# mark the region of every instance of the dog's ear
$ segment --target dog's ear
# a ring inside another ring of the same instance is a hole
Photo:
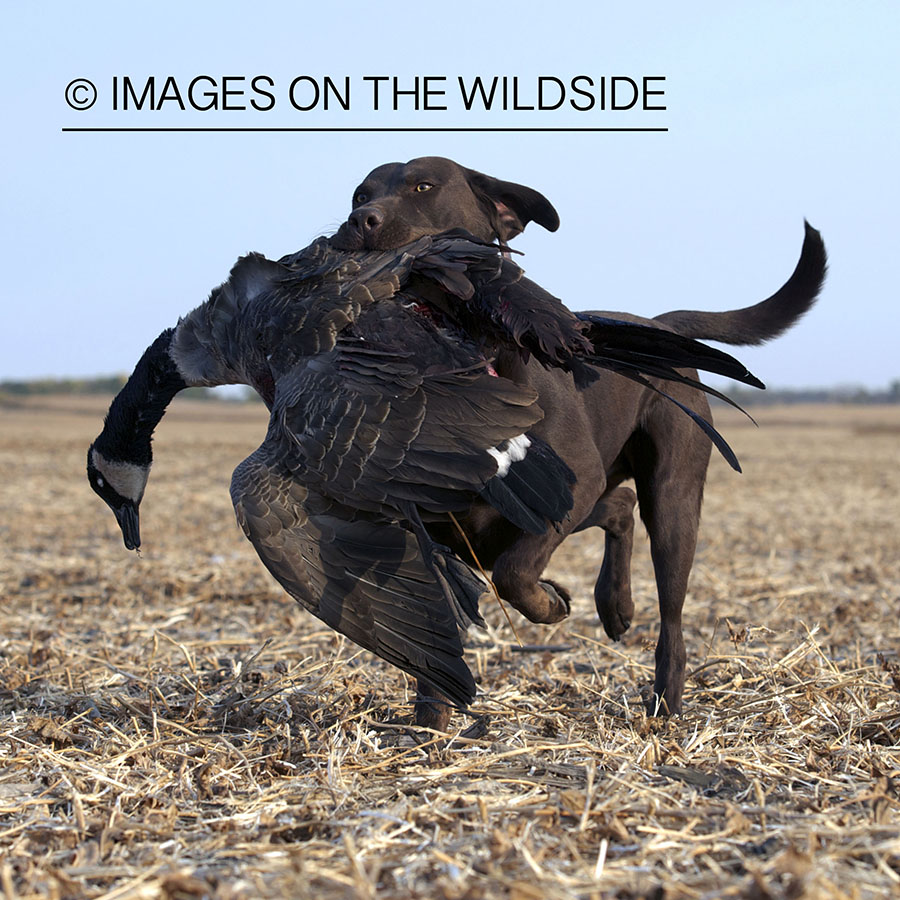
[[[472,190],[488,209],[495,232],[501,241],[505,242],[523,231],[529,221],[534,221],[550,231],[556,231],[560,224],[558,214],[547,198],[537,191],[526,186],[497,179],[479,172],[467,169],[467,179]]]

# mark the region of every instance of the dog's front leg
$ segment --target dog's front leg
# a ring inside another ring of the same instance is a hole
[[[634,605],[631,588],[631,568],[634,528],[634,509],[637,499],[634,491],[626,487],[620,487],[611,491],[599,500],[592,515],[591,524],[600,526],[605,532],[605,547],[602,565],[595,585],[594,594],[597,611],[607,635],[617,642],[631,625],[634,613]]]
[[[634,509],[637,499],[634,491],[627,487],[616,487],[604,494],[596,503],[591,513],[575,530],[580,531],[592,527],[601,527],[605,533],[605,547],[602,565],[594,589],[595,603],[599,617],[609,637],[617,642],[631,625],[634,609],[631,588],[631,568],[634,528]]]

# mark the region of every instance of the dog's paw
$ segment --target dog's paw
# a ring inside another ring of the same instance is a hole
[[[618,614],[618,610],[614,610],[612,616],[606,617],[601,616],[601,621],[606,633],[613,641],[618,642],[631,626],[631,617],[624,618]]]
[[[666,718],[671,716],[678,715],[682,712],[682,705],[680,699],[676,708],[671,708],[666,701],[665,696],[661,696],[650,684],[641,689],[643,703],[648,716],[655,717],[662,717]]]
[[[547,579],[539,581],[539,585],[547,595],[550,602],[548,616],[541,621],[546,624],[552,624],[560,621],[570,615],[571,605],[571,597],[568,591],[556,582]]]
[[[606,634],[614,641],[618,642],[630,627],[632,623],[633,605],[627,609],[616,606],[602,606],[598,605],[598,614]]]

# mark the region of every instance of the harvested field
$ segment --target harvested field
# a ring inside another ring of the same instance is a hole
[[[142,510],[143,556],[126,553],[113,517],[89,489],[83,472],[87,445],[99,430],[105,402],[66,396],[0,407],[0,536],[0,896],[11,898],[466,898],[854,898],[900,896],[900,408],[798,407],[759,410],[760,429],[725,411],[717,419],[743,462],[742,477],[714,458],[686,618],[689,665],[685,716],[670,721],[646,717],[639,697],[651,677],[657,620],[650,558],[641,532],[634,562],[635,624],[621,644],[611,644],[596,623],[591,592],[603,549],[599,531],[570,538],[554,559],[550,574],[571,586],[577,602],[567,622],[544,628],[513,618],[522,648],[498,609],[488,609],[489,635],[473,634],[469,659],[483,690],[467,719],[456,715],[454,725],[470,734],[439,750],[414,743],[409,726],[414,687],[404,675],[339,638],[293,604],[269,577],[235,525],[227,490],[231,470],[264,436],[265,414],[261,407],[176,401],[157,432],[156,462]]]

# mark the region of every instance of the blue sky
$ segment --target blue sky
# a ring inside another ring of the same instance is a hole
[[[674,308],[733,309],[769,296],[788,277],[799,254],[804,216],[822,231],[831,256],[830,277],[820,303],[794,331],[765,347],[737,351],[754,372],[772,386],[858,384],[879,388],[900,377],[897,287],[900,121],[900,7],[894,2],[619,3],[413,4],[173,3],[18,6],[6,9],[3,37],[2,243],[9,263],[3,285],[4,326],[0,338],[0,379],[128,372],[154,336],[204,299],[240,254],[253,249],[277,258],[334,229],[346,217],[353,187],[376,164],[430,154],[447,156],[492,175],[532,185],[556,204],[563,226],[553,235],[533,225],[517,241],[527,272],[574,309],[622,309],[649,316]],[[516,76],[523,106],[533,99],[538,78],[664,76],[666,111],[573,110],[466,112],[459,101],[457,78]],[[111,109],[112,77],[143,83],[152,74],[160,84],[171,74],[183,92],[194,76],[269,76],[276,102],[271,110],[181,110],[170,101],[160,111]],[[666,133],[62,133],[63,126],[666,126]],[[365,76],[395,76],[408,88],[415,76],[443,78],[448,110],[372,109]],[[298,76],[351,78],[351,108],[299,112],[288,103],[288,85]],[[88,78],[98,87],[98,101],[87,111],[71,110],[64,89],[75,78]]]

